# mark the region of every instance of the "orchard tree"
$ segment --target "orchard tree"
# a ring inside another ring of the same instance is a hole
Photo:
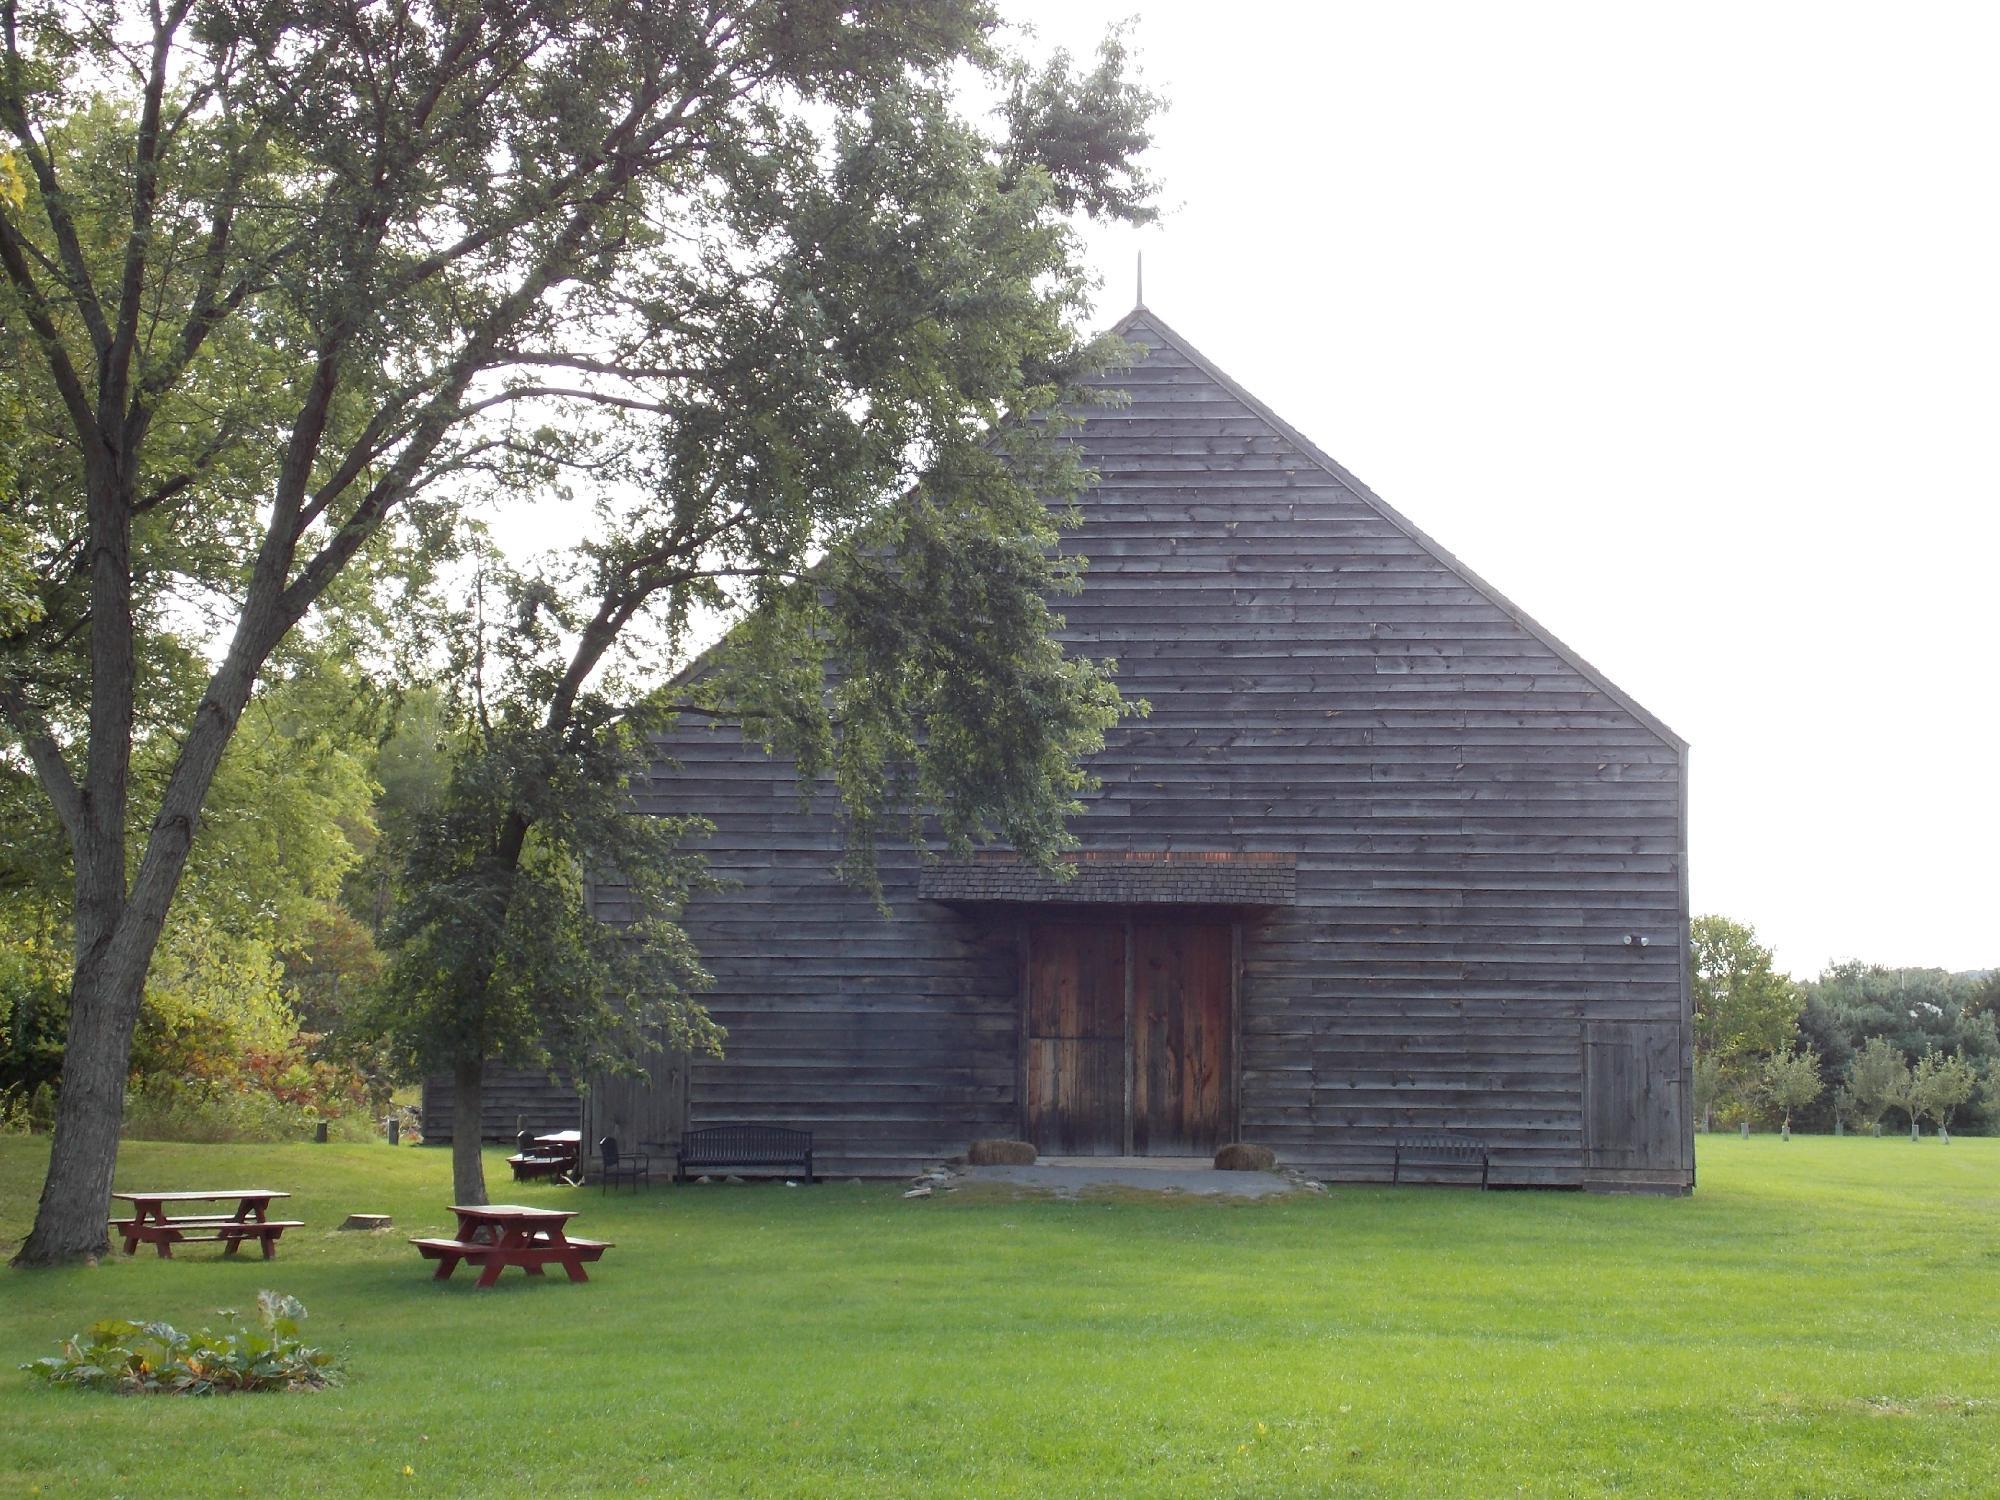
[[[1949,1143],[1949,1127],[1953,1114],[1972,1097],[1979,1080],[1974,1068],[1960,1055],[1932,1051],[1920,1058],[1913,1072],[1913,1090],[1920,1112],[1936,1122],[1941,1140]]]
[[[1888,1098],[1889,1106],[1905,1113],[1911,1139],[1915,1143],[1920,1137],[1920,1122],[1925,1110],[1925,1100],[1922,1088],[1923,1081],[1917,1069],[1906,1066],[1893,1081]]]
[[[196,838],[211,783],[266,665],[290,634],[380,550],[435,531],[477,486],[596,486],[645,513],[585,560],[611,582],[575,618],[587,645],[547,687],[580,696],[594,657],[644,614],[671,631],[708,598],[759,607],[894,490],[917,498],[853,575],[888,590],[924,576],[926,546],[993,563],[1003,588],[1034,585],[1019,479],[973,436],[994,418],[1053,413],[1079,370],[1113,352],[1081,342],[1072,214],[1144,217],[1150,188],[1134,167],[1153,101],[1126,80],[1115,41],[1093,71],[1012,61],[982,0],[805,5],[774,0],[387,0],[381,4],[203,0],[0,0],[0,339],[17,394],[0,522],[30,560],[1,574],[0,715],[65,833],[74,887],[68,1033],[55,1137],[35,1223],[16,1264],[47,1265],[102,1253],[129,1051],[145,974]],[[1002,722],[1072,707],[1046,734],[1060,754],[1087,745],[1106,690],[1073,680],[1049,703],[991,684]],[[996,827],[1047,827],[1064,778],[1028,761],[992,795]],[[859,729],[914,720],[940,694],[934,669],[888,685]],[[918,743],[886,732],[845,772],[867,831],[876,802],[864,764]],[[953,110],[953,84],[983,71],[1002,102],[989,129]],[[134,781],[135,746],[154,734],[175,753],[158,784]],[[775,651],[809,627],[803,605],[767,632]],[[190,651],[188,621],[207,612],[220,634]],[[507,821],[504,844],[530,859],[532,835]]]
[[[1817,1099],[1824,1086],[1820,1076],[1820,1060],[1818,1054],[1809,1046],[1802,1051],[1789,1047],[1766,1058],[1761,1071],[1761,1090],[1782,1118],[1781,1137],[1789,1141],[1792,1113]]]
[[[1846,1090],[1852,1102],[1853,1118],[1870,1127],[1878,1125],[1884,1113],[1895,1104],[1906,1086],[1910,1070],[1901,1052],[1880,1036],[1870,1038],[1851,1060],[1846,1075]]]

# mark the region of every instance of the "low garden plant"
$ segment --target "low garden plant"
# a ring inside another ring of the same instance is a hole
[[[124,1394],[199,1395],[242,1392],[314,1390],[338,1382],[338,1365],[330,1352],[307,1344],[299,1331],[307,1311],[295,1298],[264,1290],[257,1295],[257,1326],[246,1326],[234,1310],[223,1310],[224,1328],[185,1333],[162,1321],[102,1320],[64,1341],[61,1353],[21,1366],[52,1384]]]

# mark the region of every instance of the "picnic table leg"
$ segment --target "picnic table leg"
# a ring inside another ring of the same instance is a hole
[[[274,1258],[276,1241],[278,1236],[277,1232],[267,1230],[260,1236],[263,1260],[269,1261]]]
[[[505,1265],[502,1254],[497,1250],[489,1256],[476,1283],[477,1287],[488,1288],[494,1285]]]
[[[223,1253],[225,1257],[234,1257],[241,1245],[241,1236],[231,1235],[225,1238],[225,1247]]]
[[[455,1254],[445,1253],[440,1256],[438,1267],[434,1274],[433,1280],[446,1280],[450,1279],[458,1264],[461,1257]]]
[[[562,1262],[572,1283],[586,1282],[588,1279],[579,1256],[573,1254],[562,1257]]]

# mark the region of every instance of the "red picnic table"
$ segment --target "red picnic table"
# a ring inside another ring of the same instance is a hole
[[[302,1227],[302,1221],[273,1221],[268,1216],[270,1202],[291,1196],[288,1192],[260,1189],[112,1193],[112,1197],[130,1202],[135,1210],[132,1218],[111,1220],[111,1228],[123,1236],[125,1254],[134,1254],[141,1241],[154,1244],[160,1258],[170,1258],[173,1244],[215,1240],[225,1244],[224,1255],[233,1256],[246,1238],[260,1241],[264,1260],[274,1257],[276,1242],[286,1228]],[[238,1203],[233,1213],[168,1216],[167,1205],[196,1202],[225,1202],[233,1199]]]
[[[531,1276],[542,1276],[548,1263],[561,1263],[573,1283],[588,1281],[582,1262],[598,1260],[612,1242],[570,1238],[564,1228],[576,1211],[507,1205],[453,1205],[450,1210],[459,1218],[456,1238],[412,1237],[422,1256],[440,1261],[433,1279],[448,1280],[462,1260],[481,1266],[478,1287],[491,1287],[506,1266],[518,1266]]]

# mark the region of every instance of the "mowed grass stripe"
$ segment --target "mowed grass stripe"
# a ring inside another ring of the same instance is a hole
[[[222,1260],[211,1246],[68,1272],[0,1275],[0,1493],[212,1495],[279,1485],[329,1497],[510,1491],[539,1495],[1960,1495],[2000,1492],[2000,1140],[1715,1139],[1701,1141],[1699,1192],[1686,1201],[1371,1187],[1253,1205],[1115,1195],[1063,1203],[979,1190],[907,1202],[890,1185],[657,1189],[636,1196],[508,1184],[497,1153],[488,1167],[498,1197],[578,1208],[577,1232],[617,1242],[582,1288],[508,1272],[492,1291],[435,1282],[403,1236],[448,1230],[449,1160],[440,1150],[128,1144],[119,1184],[153,1188],[251,1180],[288,1189],[307,1228],[288,1234],[274,1263]],[[294,1293],[312,1310],[311,1333],[349,1358],[350,1384],[310,1397],[124,1400],[37,1389],[10,1369],[100,1316],[158,1317],[195,1326],[268,1286]],[[46,1143],[0,1139],[0,1236],[26,1232]],[[355,1210],[393,1213],[390,1235],[334,1231]]]

